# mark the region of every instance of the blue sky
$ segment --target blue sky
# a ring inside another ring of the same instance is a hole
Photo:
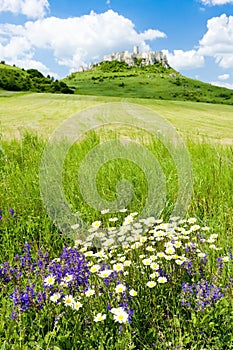
[[[233,89],[233,0],[99,0],[0,0],[0,60],[26,68],[37,68],[46,75],[48,74],[61,78],[78,69],[80,65],[84,66],[102,59],[103,55],[125,50],[132,51],[134,45],[139,45],[141,51],[151,51],[161,50],[167,55],[170,65],[186,76],[228,87]]]

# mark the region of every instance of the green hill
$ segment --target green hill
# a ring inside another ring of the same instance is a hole
[[[227,104],[233,105],[233,91],[226,88],[214,86],[200,81],[188,78],[171,68],[165,68],[159,63],[147,66],[140,66],[140,61],[137,66],[129,66],[122,62],[115,61],[109,62],[102,62],[93,66],[92,70],[73,73],[62,80],[55,80],[49,76],[45,77],[42,73],[35,69],[30,69],[26,70],[13,66],[7,65],[2,61],[0,64],[0,89],[12,91],[20,91],[43,92],[76,94],[83,95],[106,96],[112,96],[124,98],[142,98],[167,100],[190,101]]]
[[[41,92],[64,93],[73,93],[73,91],[62,81],[55,80],[49,76],[44,77],[42,73],[35,69],[31,69],[25,70],[14,66],[6,65],[3,60],[0,64],[0,89],[12,91],[24,91]]]
[[[171,68],[165,68],[159,63],[154,65],[144,66],[128,66],[123,62],[114,61],[110,62],[102,62],[94,66],[91,70],[87,71],[73,73],[62,80],[77,94],[101,96],[111,96],[131,98],[131,97],[157,99],[172,100],[204,102],[213,103],[233,104],[233,91],[226,88],[218,87],[196,80],[188,78]]]

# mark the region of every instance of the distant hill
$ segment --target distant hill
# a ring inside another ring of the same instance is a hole
[[[13,66],[7,65],[2,61],[0,64],[0,89],[12,91],[24,91],[41,92],[60,93],[64,93],[69,94],[74,92],[67,86],[65,82],[61,81],[55,80],[49,76],[44,77],[42,73],[35,69],[30,69],[26,70]]]
[[[213,103],[233,104],[233,91],[226,88],[214,86],[200,81],[188,78],[171,68],[165,68],[160,62],[153,65],[141,66],[139,61],[137,66],[129,66],[124,62],[116,61],[107,61],[101,62],[95,65],[89,70],[81,72],[76,72],[66,77],[63,81],[77,94],[111,96],[116,96],[126,98],[130,97],[172,100],[204,102]]]

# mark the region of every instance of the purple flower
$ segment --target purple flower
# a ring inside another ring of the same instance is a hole
[[[132,323],[132,317],[134,313],[134,312],[133,308],[130,308],[129,311],[129,315],[128,319],[129,323]]]
[[[15,214],[15,213],[14,209],[10,208],[9,211],[10,215],[14,218],[16,217]]]
[[[16,288],[10,296],[10,298],[13,302],[15,307],[16,305],[21,311],[25,311],[29,309],[33,304],[35,295],[34,289],[32,287],[28,286],[27,286],[25,290],[22,292],[20,292],[18,287]]]
[[[223,268],[222,259],[223,258],[217,258],[218,266],[217,264],[218,269],[222,269]]]
[[[187,271],[190,276],[193,276],[194,274],[193,264],[192,261],[188,261],[186,262],[182,265]]]
[[[19,311],[26,311],[30,309],[38,310],[42,309],[50,295],[50,292],[57,292],[57,283],[61,283],[66,275],[72,275],[72,280],[69,282],[70,294],[74,294],[75,292],[79,291],[81,286],[85,290],[89,284],[88,280],[90,274],[87,261],[85,259],[84,255],[80,254],[76,248],[64,248],[59,258],[50,261],[48,253],[44,254],[39,249],[37,257],[34,261],[31,255],[31,248],[30,244],[26,243],[23,249],[23,255],[16,255],[14,259],[14,264],[13,268],[8,262],[3,263],[0,268],[0,279],[7,283],[13,282],[14,289],[9,298],[12,300],[14,307],[12,314],[12,318],[16,318]],[[44,278],[51,274],[55,277],[56,283],[48,287],[43,284]],[[60,292],[62,295],[62,286]],[[35,283],[31,284],[33,280]]]
[[[214,305],[217,301],[221,299],[224,295],[221,290],[221,288],[203,279],[192,285],[184,282],[182,284],[181,301],[181,305],[194,310],[204,312],[206,308]]]
[[[123,326],[120,326],[119,329],[118,333],[120,334],[122,332],[123,328]]]
[[[14,311],[13,310],[10,316],[10,317],[12,320],[16,320],[18,316],[18,313]]]
[[[58,260],[53,261],[49,264],[48,268],[48,272],[56,277],[57,283],[61,283],[64,277],[68,274],[73,276],[73,278],[69,285],[70,285],[71,291],[79,291],[80,286],[84,286],[88,285],[88,281],[90,273],[89,270],[88,265],[83,255],[79,253],[77,249],[73,248],[70,249],[64,248]]]

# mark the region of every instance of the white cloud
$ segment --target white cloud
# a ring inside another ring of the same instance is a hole
[[[30,18],[40,18],[44,17],[46,13],[49,8],[49,4],[47,0],[1,0],[0,5],[0,12],[4,12],[6,11],[11,12],[15,14],[22,14]]]
[[[233,16],[227,16],[226,14],[222,14],[222,15],[218,17],[214,17],[208,20],[207,25],[207,32],[199,42],[200,46],[198,51],[200,55],[214,57],[217,64],[221,67],[225,68],[229,68],[233,67]]]
[[[207,22],[207,31],[199,42],[199,47],[192,50],[186,51],[180,50],[176,50],[172,53],[164,51],[167,55],[170,65],[179,70],[180,69],[203,67],[204,63],[205,57],[213,57],[216,63],[221,67],[226,69],[233,68],[233,16],[228,16],[225,14],[220,15],[222,16],[210,18]],[[228,74],[224,74],[219,76],[219,80],[226,80],[231,76]],[[217,82],[216,84],[221,84],[221,82]]]
[[[56,78],[54,79],[58,79],[60,78],[58,74],[50,70],[46,65],[39,61],[28,58],[21,60],[20,59],[14,60],[9,60],[7,63],[11,65],[15,64],[18,67],[26,69],[30,69],[33,68],[39,70],[44,76],[51,75],[49,76]]]
[[[217,54],[215,55],[216,59],[216,63],[218,63],[220,67],[228,69],[228,68],[232,68],[233,66],[233,52],[230,54]]]
[[[48,75],[52,76],[57,79],[59,78],[58,74],[50,70],[46,65],[39,61],[33,59],[34,51],[31,46],[30,42],[24,37],[12,37],[7,45],[3,46],[0,42],[0,55],[1,59],[4,59],[7,63],[11,65],[15,64],[17,66],[21,68],[27,69],[32,68],[38,69],[40,72],[46,76]]]
[[[20,41],[25,42],[25,48],[23,45],[21,51],[17,49],[15,53],[10,56],[13,58],[20,58],[26,54],[32,59],[34,53],[39,49],[47,49],[52,52],[57,64],[66,66],[71,70],[77,69],[81,65],[87,64],[98,59],[102,59],[103,55],[124,50],[132,50],[134,45],[138,45],[142,50],[148,50],[149,48],[147,41],[166,37],[166,35],[158,30],[152,29],[148,29],[142,33],[138,33],[135,28],[134,23],[130,20],[112,10],[109,10],[104,13],[97,14],[92,11],[89,15],[64,19],[53,17],[26,22],[24,25],[0,25],[0,33],[4,39],[9,41],[3,46],[1,39],[3,53],[8,54],[7,46],[14,40],[16,47],[20,47]]]
[[[22,57],[21,58],[31,57],[33,54],[33,50],[32,50],[30,42],[24,37],[12,37],[9,42],[5,45],[0,44],[0,57],[4,57],[2,58],[7,59]]]
[[[233,0],[201,0],[201,1],[204,5],[208,5],[213,6],[218,5],[233,4]]]
[[[230,74],[221,74],[223,75],[219,75],[218,78],[218,79],[223,80],[228,80],[230,78]]]
[[[190,69],[194,68],[203,67],[205,62],[204,57],[204,56],[199,54],[196,50],[182,51],[184,50],[174,50],[172,54],[167,50],[163,50],[163,53],[167,56],[169,64],[174,68],[177,70],[184,69]]]
[[[233,83],[229,83],[220,81],[215,81],[217,82],[212,81],[214,82],[210,82],[210,84],[221,87],[224,87],[229,89],[233,89]]]
[[[165,33],[162,32],[158,30],[150,29],[140,34],[139,33],[139,37],[142,41],[147,40],[153,40],[157,38],[164,38],[166,37]]]

